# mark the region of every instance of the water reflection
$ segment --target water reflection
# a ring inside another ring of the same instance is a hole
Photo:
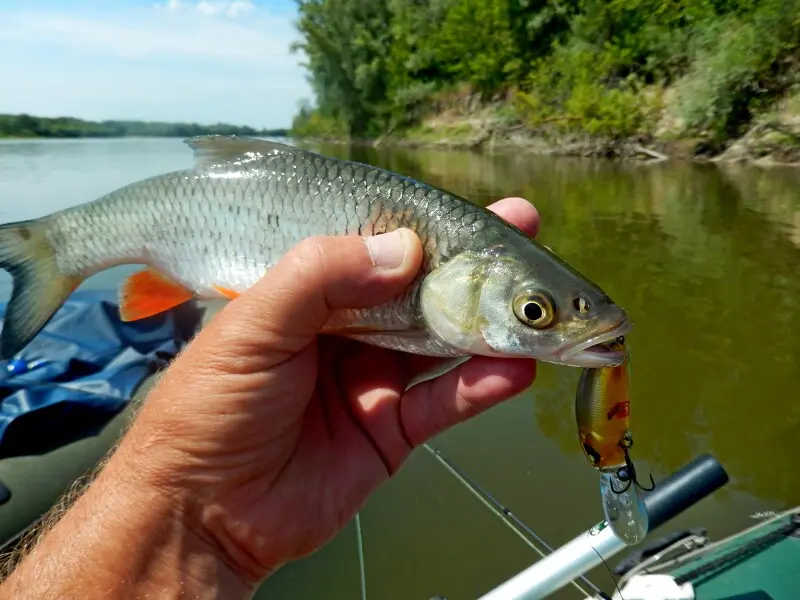
[[[534,202],[542,215],[540,239],[594,280],[630,312],[636,328],[631,335],[633,396],[632,421],[638,470],[663,477],[701,453],[710,452],[722,462],[732,477],[731,485],[677,519],[671,528],[706,527],[714,538],[751,523],[749,514],[756,510],[785,508],[800,502],[796,476],[800,466],[793,442],[800,434],[800,352],[797,338],[800,333],[800,170],[669,163],[646,165],[513,154],[489,156],[468,152],[412,151],[331,145],[320,148],[325,153],[375,164],[416,177],[484,204],[506,196],[522,196]],[[371,499],[364,511],[369,596],[379,598],[476,597],[536,558],[422,453]],[[436,439],[434,444],[555,546],[602,518],[595,472],[586,464],[577,440],[573,408],[578,370],[542,364],[537,383],[527,393]],[[35,217],[94,197],[142,177],[191,164],[191,153],[179,139],[0,143],[0,221]],[[351,528],[320,554],[282,570],[266,587],[264,597],[352,598],[357,592],[357,567]],[[592,576],[610,592],[608,573],[600,567]],[[0,273],[0,296],[7,296],[9,279]],[[560,597],[575,598],[574,590]]]
[[[702,452],[713,452],[732,473],[732,485],[783,507],[800,501],[795,476],[800,466],[792,441],[800,431],[800,413],[796,401],[800,376],[800,270],[800,198],[797,194],[800,172],[794,169],[766,170],[754,168],[680,164],[626,165],[605,162],[524,156],[489,156],[473,153],[374,151],[367,149],[325,149],[418,177],[482,203],[515,194],[533,200],[543,217],[540,239],[602,286],[631,313],[636,328],[629,338],[633,353],[634,421],[637,456],[650,462],[657,473],[666,474]],[[536,384],[535,414],[539,428],[565,452],[579,455],[571,409],[576,373],[559,367]]]

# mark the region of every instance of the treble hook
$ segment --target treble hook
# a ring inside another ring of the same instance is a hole
[[[616,489],[613,484],[613,479],[610,485],[611,489],[614,493],[619,494],[625,493],[633,483],[644,491],[652,491],[655,487],[655,483],[651,473],[650,477],[650,488],[644,487],[638,480],[634,464],[630,456],[630,449],[633,445],[633,440],[630,432],[626,432],[620,442],[625,458],[625,466],[621,467],[617,470],[616,476],[620,481],[627,482],[626,486],[620,490]]]

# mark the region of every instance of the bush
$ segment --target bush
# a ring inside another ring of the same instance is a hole
[[[795,74],[790,64],[781,62],[798,51],[798,25],[800,17],[800,3],[796,0],[771,0],[765,2],[746,20],[739,16],[731,15],[721,20],[708,23],[694,41],[695,57],[689,72],[676,86],[678,102],[676,109],[683,121],[687,132],[707,132],[713,140],[740,135],[756,111],[763,110],[795,82]]]
[[[549,59],[539,60],[525,83],[525,89],[518,94],[518,108],[522,117],[533,126],[547,124],[563,131],[579,130],[590,134],[618,138],[636,134],[645,126],[647,119],[647,107],[639,91],[640,83],[635,75],[631,74],[623,79],[616,80],[614,74],[625,61],[625,55],[610,47],[598,55],[587,45],[574,41],[571,45],[557,47]]]
[[[330,139],[347,138],[349,133],[348,124],[342,120],[332,117],[323,115],[318,109],[311,108],[308,104],[304,104],[300,109],[298,115],[294,117],[290,133],[291,137],[306,138],[326,138]]]

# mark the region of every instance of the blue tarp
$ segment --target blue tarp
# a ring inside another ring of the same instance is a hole
[[[0,361],[0,456],[37,452],[52,445],[56,438],[70,437],[74,430],[109,419],[125,406],[143,380],[165,366],[183,347],[199,327],[203,311],[191,302],[161,315],[129,324],[120,320],[115,291],[77,291],[60,309],[42,332],[12,361]],[[0,305],[0,317],[5,316],[6,302]],[[15,374],[14,366],[22,366]]]

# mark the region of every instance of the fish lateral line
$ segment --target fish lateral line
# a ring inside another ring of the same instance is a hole
[[[321,333],[325,334],[342,336],[353,335],[388,335],[406,338],[417,338],[429,335],[424,328],[402,329],[396,329],[376,328],[364,325],[337,325],[329,326],[325,325]]]

